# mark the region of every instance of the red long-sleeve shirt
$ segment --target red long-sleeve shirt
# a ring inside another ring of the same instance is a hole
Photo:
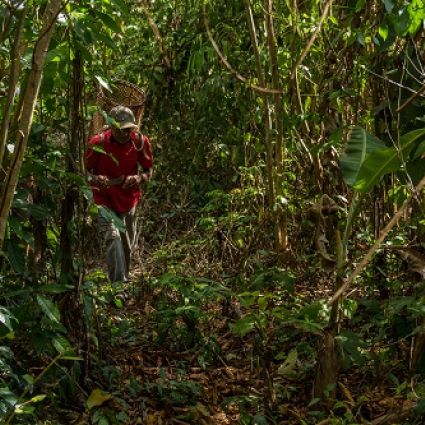
[[[89,142],[89,147],[86,153],[86,168],[91,174],[98,175],[103,175],[110,179],[129,176],[138,174],[139,165],[145,170],[152,168],[153,164],[152,148],[148,137],[142,135],[143,143],[137,133],[132,132],[130,141],[124,144],[117,143],[113,139],[111,130],[108,130],[103,133],[104,137],[99,134],[91,138]],[[100,188],[92,186],[93,197],[96,204],[108,207],[117,213],[123,213],[127,212],[137,204],[141,195],[141,191],[138,186],[131,188],[123,188],[123,183],[104,188]],[[98,150],[93,149],[94,146],[99,146]],[[136,146],[138,150],[143,144],[143,149],[137,151]]]

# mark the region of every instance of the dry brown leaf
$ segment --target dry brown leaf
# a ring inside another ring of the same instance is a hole
[[[354,404],[355,402],[354,398],[353,397],[348,389],[343,383],[339,382],[338,381],[338,385],[341,391],[344,396],[349,402]]]

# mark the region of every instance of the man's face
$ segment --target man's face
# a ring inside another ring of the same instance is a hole
[[[113,137],[117,142],[122,144],[127,143],[130,139],[130,135],[133,130],[133,128],[120,129],[118,128],[112,128],[112,133]]]

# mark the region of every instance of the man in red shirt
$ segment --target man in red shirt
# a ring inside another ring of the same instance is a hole
[[[140,184],[150,180],[152,175],[153,160],[152,149],[149,139],[139,133],[133,112],[129,108],[122,106],[116,106],[109,113],[113,123],[111,128],[91,138],[86,155],[86,165],[93,194],[94,201],[100,208],[98,222],[104,245],[109,280],[113,282],[128,280],[131,253],[136,241],[136,229],[135,210],[141,196]],[[123,222],[124,230],[113,218],[115,214]]]

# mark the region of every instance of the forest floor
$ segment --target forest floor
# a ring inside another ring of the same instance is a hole
[[[94,407],[76,421],[68,422],[81,425],[92,421],[99,424],[120,424],[173,425],[198,424],[202,425],[265,424],[319,424],[410,424],[422,422],[403,422],[402,418],[411,411],[414,403],[379,377],[368,376],[359,369],[341,373],[337,389],[338,401],[331,406],[324,406],[313,396],[314,366],[301,375],[291,371],[299,361],[273,361],[265,368],[262,350],[268,351],[267,347],[261,346],[251,333],[243,337],[235,336],[230,325],[243,314],[238,302],[205,303],[203,307],[204,320],[191,321],[188,316],[178,315],[164,302],[164,298],[175,299],[174,291],[164,294],[160,290],[144,287],[143,278],[136,270],[130,285],[109,290],[109,302],[100,313],[101,335],[99,345],[102,356],[94,366],[99,372],[94,380],[96,389],[102,389],[102,395],[94,395]],[[268,412],[263,406],[271,407]]]
[[[75,425],[118,425],[122,424],[163,425],[358,425],[412,425],[425,423],[421,418],[412,415],[418,402],[407,373],[410,346],[405,338],[395,338],[383,346],[380,339],[374,340],[374,335],[388,332],[393,324],[382,322],[374,304],[364,304],[356,322],[341,323],[346,332],[340,336],[345,339],[345,364],[341,366],[337,385],[328,392],[333,395],[326,404],[313,395],[323,331],[323,300],[329,299],[333,282],[311,274],[314,268],[310,258],[293,268],[296,278],[273,265],[268,252],[261,250],[243,253],[247,261],[243,261],[241,250],[225,235],[216,241],[200,236],[186,225],[177,226],[184,221],[175,214],[171,225],[166,219],[152,234],[157,239],[143,243],[135,259],[130,283],[111,286],[101,280],[94,285],[95,312],[94,339],[89,353],[91,361],[83,406],[79,414],[67,412],[65,423]],[[156,222],[145,218],[146,226]]]

